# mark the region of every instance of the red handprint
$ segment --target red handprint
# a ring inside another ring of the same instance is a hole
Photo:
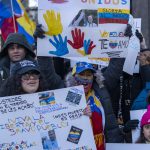
[[[73,42],[70,40],[68,40],[68,43],[75,49],[79,49],[83,47],[84,39],[84,32],[81,33],[81,30],[76,28],[74,28],[76,29],[71,31],[71,32],[73,40]]]

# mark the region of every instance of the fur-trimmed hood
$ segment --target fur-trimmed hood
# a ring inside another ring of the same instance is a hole
[[[94,72],[94,82],[96,82],[99,86],[100,88],[104,87],[104,83],[103,85],[105,79],[104,78],[101,71],[99,70],[97,70],[95,74]],[[66,77],[65,80],[65,85],[66,87],[77,86],[78,85],[74,77],[71,72],[69,72]]]

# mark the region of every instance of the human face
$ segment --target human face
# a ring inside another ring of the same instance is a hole
[[[146,124],[148,125],[144,125],[143,128],[143,133],[147,143],[150,143],[150,124]]]
[[[21,85],[24,92],[29,93],[33,93],[37,91],[39,87],[39,79],[40,75],[35,73],[25,73],[27,74],[23,74],[21,78]]]
[[[91,23],[93,22],[93,18],[90,14],[90,16],[88,16],[88,22]]]
[[[11,61],[15,62],[20,61],[25,58],[26,52],[24,47],[17,44],[10,44],[12,45],[8,46],[8,55]]]
[[[85,93],[87,94],[92,87],[93,81],[93,74],[91,70],[86,70],[80,73],[75,75],[76,80],[78,83],[79,84],[83,85],[84,87]]]

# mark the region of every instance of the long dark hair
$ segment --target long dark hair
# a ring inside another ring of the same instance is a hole
[[[9,77],[7,80],[5,80],[0,89],[0,97],[9,96],[16,95],[25,94],[27,93],[23,91],[21,84],[21,75],[17,75]],[[44,91],[48,90],[48,87],[46,81],[43,77],[42,74],[39,79],[39,87],[37,91],[36,92]]]
[[[135,142],[138,143],[147,143],[145,142],[146,140],[144,136],[143,129],[143,126],[140,131],[140,135],[137,141]]]

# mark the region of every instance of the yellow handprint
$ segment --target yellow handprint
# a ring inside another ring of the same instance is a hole
[[[63,30],[63,26],[62,26],[60,13],[58,13],[56,14],[54,10],[47,10],[45,14],[43,14],[44,19],[48,27],[48,32],[47,30],[46,34],[51,36],[61,34]]]

